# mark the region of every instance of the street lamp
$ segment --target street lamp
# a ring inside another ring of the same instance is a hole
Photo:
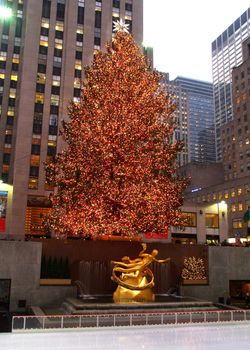
[[[0,5],[0,19],[7,19],[11,17],[12,16],[12,12],[11,8],[7,7],[3,5]]]

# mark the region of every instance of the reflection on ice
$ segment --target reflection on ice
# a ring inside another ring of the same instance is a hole
[[[218,350],[229,350],[239,348],[242,350],[249,350],[250,336],[250,324],[233,324],[221,325],[217,324],[215,325],[164,327],[151,327],[108,328],[65,332],[9,334],[2,334],[0,338],[0,349],[9,350],[72,350],[89,350],[93,349],[110,350],[126,350],[130,349],[161,350],[187,350]]]

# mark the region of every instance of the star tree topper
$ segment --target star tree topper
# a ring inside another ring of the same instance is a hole
[[[121,32],[129,33],[129,24],[126,24],[122,19],[119,21],[113,21],[114,28],[114,32],[118,32],[123,31]]]

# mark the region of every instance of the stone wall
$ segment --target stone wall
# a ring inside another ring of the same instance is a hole
[[[250,280],[250,248],[238,247],[221,247],[212,246],[208,248],[209,264],[209,284],[204,286],[181,286],[181,294],[184,296],[189,296],[205,300],[210,300],[218,303],[219,298],[228,298],[230,293],[229,288],[229,280]]]
[[[61,303],[65,297],[75,295],[75,288],[70,286],[68,287],[44,286],[40,286],[40,272],[41,264],[42,244],[38,242],[6,241],[0,241],[0,279],[11,279],[10,311],[22,311],[32,305],[37,305],[41,306],[46,304],[53,303],[57,305]],[[21,300],[25,301],[25,307],[19,307],[19,301]]]

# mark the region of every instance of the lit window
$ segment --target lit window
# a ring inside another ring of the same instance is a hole
[[[45,84],[46,79],[46,75],[43,73],[37,73],[37,83],[44,84]]]
[[[40,103],[43,104],[44,102],[44,94],[40,93],[36,93],[35,103],[36,101],[36,103]]]
[[[243,204],[240,202],[238,205],[238,209],[239,211],[243,211]]]
[[[188,212],[182,212],[182,218],[186,221],[185,226],[191,227],[195,227],[197,226],[197,222],[196,213]]]
[[[14,111],[10,110],[8,110],[7,115],[10,116],[14,116]]]
[[[218,214],[214,214],[206,213],[205,216],[205,224],[207,228],[218,228],[219,226],[219,218]]]
[[[10,98],[16,98],[16,92],[11,92],[10,90],[9,97]],[[15,89],[15,91],[16,91],[16,90]]]
[[[48,42],[44,40],[40,40],[40,46],[43,46],[48,47]]]
[[[44,18],[42,20],[41,26],[45,28],[49,28],[49,20],[48,20]]]
[[[31,163],[30,161],[31,166],[39,166],[40,160],[40,156],[38,155],[32,155],[31,158]]]
[[[75,63],[75,69],[77,70],[81,70],[82,69],[82,65],[81,65],[80,61],[79,61]]]
[[[29,183],[28,188],[31,189],[37,189],[38,187],[38,179],[36,178],[29,178]]]
[[[231,197],[235,197],[235,190],[233,188],[231,191]]]
[[[51,95],[51,105],[58,106],[59,104],[59,95]]]
[[[239,229],[243,228],[243,223],[241,219],[234,219],[233,222],[233,228],[235,229]]]
[[[238,195],[241,195],[242,193],[242,189],[240,188],[239,187],[237,191]]]
[[[236,205],[234,204],[233,203],[231,209],[233,214],[234,213],[236,212]]]
[[[63,31],[64,30],[64,26],[63,23],[61,23],[57,22],[56,25],[55,29],[58,31]]]
[[[61,50],[63,49],[61,48],[63,48],[61,44],[55,44],[55,48]]]
[[[224,197],[226,199],[230,198],[229,197],[229,196],[228,192],[225,192]]]

